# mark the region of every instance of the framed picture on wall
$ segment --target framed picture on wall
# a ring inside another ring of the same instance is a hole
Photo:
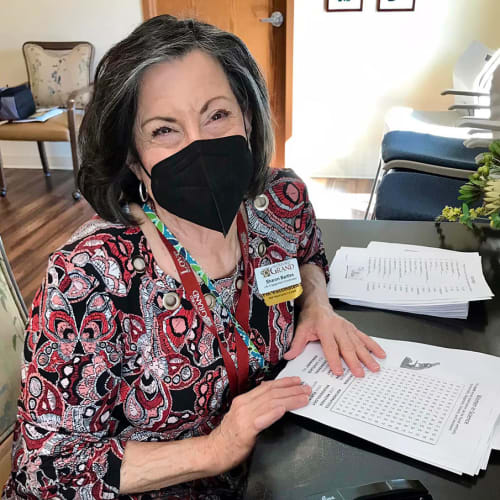
[[[415,11],[415,0],[377,0],[377,11]]]
[[[345,11],[349,12],[358,11],[363,11],[363,0],[326,0],[326,10],[330,12],[336,12]]]

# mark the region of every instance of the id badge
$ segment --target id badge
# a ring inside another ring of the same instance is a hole
[[[255,272],[256,281],[259,292],[263,297],[266,305],[270,306],[287,301],[293,300],[300,296],[303,290],[301,282],[299,267],[297,259],[293,258],[257,268]]]

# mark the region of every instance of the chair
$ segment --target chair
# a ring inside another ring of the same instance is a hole
[[[460,187],[464,184],[464,180],[425,173],[399,170],[391,170],[383,178],[378,188],[374,211],[374,218],[378,220],[433,220],[440,215],[443,208],[447,205],[456,206]]]
[[[385,196],[389,196],[391,191],[387,188],[387,184],[391,185],[395,180],[388,181],[384,189],[380,191],[384,174],[391,170],[404,171],[411,171],[434,174],[439,176],[466,180],[476,168],[476,160],[478,156],[488,151],[488,146],[494,136],[500,129],[500,66],[498,63],[491,77],[490,102],[490,118],[470,117],[463,117],[460,124],[468,128],[467,140],[406,131],[392,131],[386,134],[382,142],[380,159],[365,218],[368,218],[376,193],[383,192]],[[485,130],[492,130],[491,139],[484,135]],[[404,176],[409,183],[415,180]]]
[[[378,197],[383,193],[384,196],[390,196],[391,190],[387,188],[394,182],[394,177],[386,183],[384,189],[381,189],[388,172],[401,171],[404,177],[398,177],[398,186],[405,178],[410,184],[423,177],[412,177],[404,174],[411,171],[420,173],[433,174],[429,181],[445,178],[458,180],[462,185],[477,168],[476,161],[478,156],[488,151],[488,145],[483,143],[475,145],[474,149],[466,147],[463,140],[459,139],[405,131],[392,131],[385,135],[382,142],[381,155],[375,179],[372,188],[368,205],[365,214],[365,219],[369,218],[369,214],[378,218],[379,211],[371,212],[374,200],[377,208]],[[398,194],[394,192],[395,198],[403,200]],[[444,185],[440,179],[439,185]],[[410,193],[413,188],[409,186]],[[415,219],[419,220],[430,220],[428,219]]]
[[[85,107],[91,87],[91,70],[94,54],[94,46],[88,42],[26,42],[22,48],[27,70],[29,83],[37,108],[53,107],[57,106],[65,108],[65,112],[42,123],[10,123],[0,126],[0,140],[25,141],[36,141],[44,173],[48,177],[50,173],[45,150],[44,142],[70,142],[75,186],[73,197],[76,201],[81,197],[77,187],[77,175],[79,165],[77,143],[77,132],[83,115],[78,110]],[[1,156],[0,154],[0,196],[6,196],[6,186]]]
[[[464,117],[461,121],[462,126],[470,128],[469,133],[469,138],[465,140],[464,144],[468,147],[480,147],[490,143],[493,140],[500,138],[500,76],[495,72],[492,80],[490,102],[490,118],[472,117]]]
[[[385,133],[396,130],[403,131],[410,131],[466,139],[468,130],[461,128],[457,128],[457,124],[464,114],[486,116],[488,109],[488,99],[492,73],[500,61],[500,50],[494,52],[478,41],[473,41],[457,61],[453,74],[453,89],[444,90],[440,95],[453,95],[455,102],[447,111],[425,111],[415,110],[409,107],[397,106],[390,109],[385,117]]]
[[[17,400],[19,396],[20,386],[21,358],[23,347],[24,335],[27,319],[27,310],[16,283],[7,259],[1,238],[0,239],[0,362],[0,491],[10,472],[11,462],[10,458],[11,446],[11,432],[16,419],[17,411]]]

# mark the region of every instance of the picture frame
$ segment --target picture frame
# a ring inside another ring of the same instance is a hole
[[[363,10],[363,0],[326,0],[325,7],[326,7],[326,11],[331,12],[359,12]]]
[[[406,12],[415,10],[415,6],[416,0],[377,0],[377,11],[386,12],[397,12],[406,11]]]

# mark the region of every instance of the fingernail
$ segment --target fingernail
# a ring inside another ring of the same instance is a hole
[[[313,392],[312,391],[312,388],[308,385],[303,385],[304,392],[309,393]]]

